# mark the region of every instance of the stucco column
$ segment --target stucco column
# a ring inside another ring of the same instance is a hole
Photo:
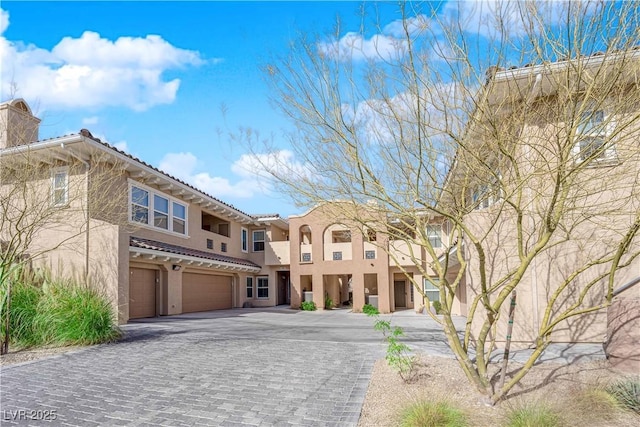
[[[173,271],[170,267],[167,270],[167,315],[180,314],[182,313],[182,269],[179,271]]]
[[[364,276],[363,272],[358,274],[352,274],[352,285],[353,307],[353,312],[361,312],[362,308],[365,303],[365,295]]]
[[[325,293],[324,278],[322,274],[316,274],[313,274],[312,278],[313,300],[318,310],[319,309],[324,309],[324,301]]]
[[[290,302],[291,308],[299,308],[302,301],[302,293],[300,276],[292,274],[290,276],[291,289]]]
[[[379,309],[380,313],[391,313],[391,304],[393,300],[394,294],[393,296],[394,291],[393,274],[389,274],[388,271],[381,271],[379,270],[377,275],[378,291],[378,299]]]

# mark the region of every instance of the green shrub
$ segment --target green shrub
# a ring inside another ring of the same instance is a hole
[[[415,372],[416,358],[410,354],[411,349],[405,344],[399,341],[399,338],[405,334],[401,327],[391,327],[390,321],[382,320],[378,319],[374,325],[374,329],[382,332],[384,338],[387,343],[387,350],[385,358],[389,366],[396,371],[405,382],[409,382],[414,379]]]
[[[67,345],[88,345],[112,341],[118,338],[120,333],[117,327],[110,303],[106,297],[92,287],[79,285],[70,281],[54,281],[44,288],[43,295],[38,305],[37,314],[34,320],[34,325],[38,333],[42,344]]]
[[[327,293],[325,296],[324,304],[324,308],[327,309],[332,309],[334,305],[333,302],[333,301],[329,296]]]
[[[12,275],[5,275],[5,282],[2,287],[3,294],[2,315],[7,308],[6,293],[10,281],[11,291],[9,325],[10,340],[13,344],[23,348],[48,345],[87,345],[112,341],[121,335],[109,300],[104,294],[89,286],[84,286],[69,280],[52,280],[47,272],[32,273],[20,267],[13,269]]]
[[[301,303],[301,310],[306,311],[314,311],[317,309],[316,304],[312,301],[305,301]]]
[[[433,300],[432,305],[436,313],[437,314],[441,314],[442,309],[442,305],[441,305],[440,301],[434,301]]]
[[[370,304],[365,304],[362,309],[362,312],[368,316],[374,316],[379,314],[379,310],[375,307]]]
[[[37,315],[37,309],[42,293],[42,288],[21,281],[12,284],[11,294],[10,331],[11,341],[21,347],[28,347],[39,344],[39,338],[34,326],[34,320]]]
[[[406,427],[463,427],[467,426],[467,421],[463,412],[446,401],[438,401],[434,402],[420,402],[413,405],[404,410],[402,414],[401,426]]]
[[[625,409],[635,412],[636,414],[640,414],[640,378],[636,378],[634,379],[630,378],[616,382],[607,387],[606,391],[615,398],[618,403]]]
[[[508,410],[505,417],[505,427],[559,427],[563,425],[561,415],[548,406],[542,403],[526,403],[522,406]]]

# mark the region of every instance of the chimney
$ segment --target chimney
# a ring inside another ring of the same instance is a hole
[[[31,143],[38,140],[39,136],[39,125],[41,120],[33,115],[31,109],[23,99],[19,98],[0,103],[0,149],[8,148]]]

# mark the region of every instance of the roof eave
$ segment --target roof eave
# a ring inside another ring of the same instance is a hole
[[[197,257],[172,253],[156,250],[129,246],[129,252],[132,259],[141,258],[145,260],[158,260],[162,262],[170,262],[176,264],[188,266],[210,268],[238,272],[249,272],[256,273],[262,270],[260,267],[256,267]]]

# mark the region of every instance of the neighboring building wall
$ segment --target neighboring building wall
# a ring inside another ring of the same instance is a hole
[[[517,302],[512,337],[515,345],[528,346],[540,330],[548,303],[558,288],[571,274],[594,260],[614,253],[617,248],[616,243],[629,228],[640,206],[637,187],[640,164],[637,139],[633,137],[616,141],[617,158],[599,163],[581,172],[572,188],[575,206],[568,204],[566,218],[548,246],[530,265],[517,288]],[[488,283],[495,283],[519,265],[515,216],[509,216],[509,209],[498,213],[500,203],[469,214],[465,221],[471,229],[481,235],[487,230],[492,230],[482,244],[487,260]],[[526,150],[524,143],[520,172],[531,176],[525,194],[529,199],[524,204],[524,238],[533,241],[544,225],[544,219],[538,209],[546,204],[554,184],[548,175],[541,173],[552,161],[533,150]],[[606,311],[600,311],[570,318],[557,325],[551,337],[554,342],[585,342],[602,343],[606,332]],[[570,282],[552,311],[553,316],[577,302],[581,291],[590,280],[610,270],[610,262],[592,267],[589,272]],[[466,277],[469,299],[477,295],[480,286],[477,253],[467,247],[466,258],[469,264]],[[549,140],[560,123],[536,123],[524,128],[522,139],[545,137]],[[605,303],[607,278],[601,280],[585,296],[585,306],[597,305]],[[636,260],[616,273],[616,287],[640,275],[640,260]],[[508,298],[503,305],[496,335],[497,341],[505,341],[509,306]],[[473,321],[475,333],[481,328],[482,315],[478,314]],[[492,227],[497,215],[501,215],[498,222]],[[572,217],[572,209],[581,216]],[[566,242],[566,233],[570,233],[570,239]],[[629,134],[638,134],[638,128]]]

